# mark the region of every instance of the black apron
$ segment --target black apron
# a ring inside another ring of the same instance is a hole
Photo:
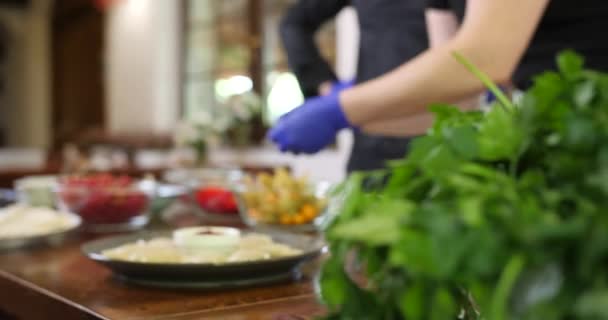
[[[358,83],[378,77],[396,68],[419,54],[428,47],[424,14],[425,0],[352,0],[351,3],[357,11],[360,27],[360,45],[356,81]],[[347,168],[349,172],[359,170],[371,170],[384,167],[387,160],[403,158],[407,151],[410,139],[372,136],[355,131],[354,136],[354,142]]]

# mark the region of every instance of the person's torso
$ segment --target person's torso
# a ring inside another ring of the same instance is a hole
[[[585,57],[587,67],[600,70],[608,71],[608,42],[604,33],[608,28],[608,0],[587,0],[583,1],[563,0],[551,0],[537,29],[513,76],[513,81],[516,86],[523,89],[529,87],[534,76],[547,70],[555,69],[555,57],[560,51],[571,48]],[[462,21],[467,0],[448,0],[452,9]]]
[[[356,82],[360,83],[380,76],[396,68],[427,49],[428,45],[424,15],[425,0],[352,0],[351,2],[357,11],[360,29],[359,53]],[[348,166],[348,171],[371,170],[384,167],[387,160],[403,157],[406,153],[409,139],[401,139],[366,135],[361,133],[355,133],[353,146]]]
[[[357,82],[362,82],[375,78],[392,70],[424,51],[428,46],[424,14],[425,0],[350,0],[358,15],[360,31],[359,57],[357,71]]]

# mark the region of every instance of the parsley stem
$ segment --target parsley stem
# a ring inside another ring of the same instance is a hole
[[[457,52],[453,52],[453,55],[458,62],[459,62],[485,85],[496,97],[505,111],[513,110],[513,105],[511,102],[498,86],[494,82],[489,76],[480,70],[472,63],[462,55]]]
[[[498,320],[507,320],[507,307],[511,294],[513,288],[525,264],[524,258],[520,255],[513,255],[510,259],[506,266],[504,268],[495,290],[495,294],[493,295],[490,310],[490,317],[487,319]]]
[[[511,176],[511,177],[516,178],[517,172],[518,167],[519,157],[520,156],[516,155],[512,157],[511,158],[509,162],[509,172]]]

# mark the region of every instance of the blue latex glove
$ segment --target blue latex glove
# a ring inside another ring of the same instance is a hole
[[[338,94],[340,92],[353,86],[354,84],[354,80],[350,80],[346,81],[334,81],[331,88],[330,95],[334,94]]]
[[[484,103],[488,105],[489,105],[493,103],[497,100],[497,97],[490,91],[488,89],[485,93],[484,98]],[[507,89],[503,86],[498,86],[501,91],[505,92],[506,90]]]
[[[279,148],[283,152],[306,153],[316,153],[334,141],[336,135],[339,130],[349,127],[349,123],[344,114],[340,105],[338,93],[310,99],[301,106],[295,109],[280,119],[278,123],[270,130],[269,137]]]

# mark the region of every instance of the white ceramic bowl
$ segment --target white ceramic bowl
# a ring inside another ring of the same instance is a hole
[[[189,250],[200,250],[223,251],[228,251],[233,250],[238,246],[240,239],[240,232],[237,228],[222,227],[205,226],[201,227],[192,227],[179,229],[173,232],[173,242],[179,247]]]
[[[20,202],[34,206],[51,207],[55,205],[54,189],[57,185],[57,176],[51,175],[40,175],[38,176],[29,176],[19,179],[14,182],[14,188],[17,192],[17,197]]]

